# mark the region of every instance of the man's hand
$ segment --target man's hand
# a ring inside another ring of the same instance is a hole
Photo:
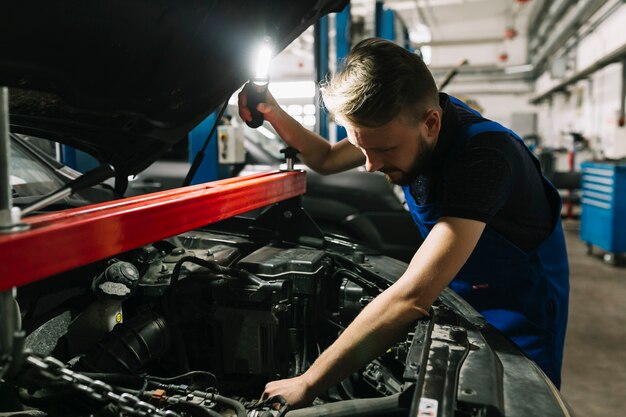
[[[268,91],[266,94],[265,100],[257,106],[257,110],[262,113],[268,122],[272,123],[277,116],[278,112],[282,110],[272,95]],[[247,83],[238,95],[238,108],[240,117],[246,122],[252,121],[252,115],[247,105],[248,84]]]
[[[283,397],[289,404],[291,408],[299,408],[307,405],[311,403],[315,397],[315,396],[305,378],[303,375],[294,378],[272,381],[267,384],[261,398],[264,401],[274,396],[279,395]]]
[[[362,165],[366,160],[361,152],[347,141],[341,141],[334,145],[304,127],[284,110],[280,106],[268,91],[264,102],[257,105],[257,110],[263,114],[265,120],[270,123],[285,143],[299,151],[301,161],[317,172],[324,175],[339,172]],[[252,114],[247,106],[248,90],[248,84],[246,84],[238,96],[238,104],[239,114],[243,121],[248,122],[252,120]]]

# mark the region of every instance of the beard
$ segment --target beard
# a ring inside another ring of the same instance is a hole
[[[408,171],[404,171],[399,169],[381,170],[389,183],[402,186],[409,185],[417,176],[422,175],[427,172],[430,168],[434,151],[434,150],[427,146],[425,142],[421,141],[416,156]]]

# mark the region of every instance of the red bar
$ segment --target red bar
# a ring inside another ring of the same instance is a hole
[[[261,207],[303,194],[306,186],[304,172],[294,171],[290,172],[273,172],[223,180],[134,197],[53,213],[28,217],[23,221],[31,225],[31,230],[0,236],[0,291],[19,286],[175,235]]]

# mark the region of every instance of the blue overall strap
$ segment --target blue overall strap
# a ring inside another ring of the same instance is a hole
[[[568,279],[567,256],[559,216],[560,210],[555,210],[555,227],[550,236],[535,250],[528,252],[523,251],[489,226],[486,227],[473,252],[449,286],[464,298],[485,317],[490,324],[505,334],[536,362],[558,388],[560,381],[560,371],[567,315],[568,295]],[[488,132],[504,132],[522,142],[518,135],[498,123],[485,119],[476,111],[454,97],[450,97],[451,102],[462,111],[469,112],[459,124],[460,131],[446,160],[440,167],[442,178],[446,178],[447,166],[473,136]],[[409,185],[404,188],[408,207],[424,238],[438,221],[441,213],[439,200],[418,206],[411,194]],[[549,193],[549,198],[555,202],[559,200],[558,193],[544,177]],[[528,150],[536,165],[539,170],[538,160]]]

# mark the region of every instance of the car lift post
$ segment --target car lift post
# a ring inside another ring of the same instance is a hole
[[[8,87],[0,86],[0,233],[9,233],[14,231],[23,230],[26,226],[20,223],[20,210],[12,205],[12,192],[10,178],[10,159],[11,155],[10,148],[9,125]]]
[[[0,85],[0,232],[5,233],[23,229],[19,222],[19,209],[12,207],[12,193],[10,179],[10,150],[9,123],[8,88]],[[11,366],[15,345],[14,341],[16,333],[19,329],[19,310],[15,301],[16,289],[14,287],[0,292],[0,380]]]

